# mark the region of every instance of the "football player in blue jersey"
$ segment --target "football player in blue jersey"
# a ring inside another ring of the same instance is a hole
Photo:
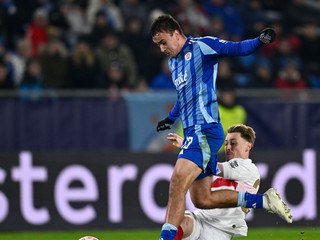
[[[265,44],[271,43],[275,38],[275,30],[268,28],[263,30],[257,38],[236,42],[232,42],[209,36],[197,38],[185,36],[179,23],[171,15],[160,15],[152,24],[150,30],[153,42],[158,45],[161,51],[169,57],[168,64],[177,93],[177,102],[166,118],[160,121],[157,126],[157,131],[169,129],[176,119],[180,117],[184,130],[184,141],[177,159],[169,188],[169,195],[165,223],[162,227],[160,239],[167,240],[173,240],[184,215],[186,194],[189,189],[192,201],[197,208],[207,209],[214,208],[223,208],[240,206],[248,208],[264,208],[277,214],[288,222],[292,222],[290,211],[277,192],[267,195],[268,201],[263,201],[263,194],[252,194],[230,190],[210,191],[212,176],[219,173],[217,166],[217,153],[224,141],[224,134],[219,115],[216,91],[216,83],[219,58],[230,56],[243,56],[251,54]]]

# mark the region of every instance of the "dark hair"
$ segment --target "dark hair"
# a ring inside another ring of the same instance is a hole
[[[243,124],[237,124],[228,128],[227,132],[229,133],[233,133],[236,132],[240,133],[242,138],[253,144],[254,144],[256,136],[255,131],[250,127]]]
[[[179,23],[170,15],[166,14],[167,15],[162,15],[155,19],[152,24],[150,29],[150,33],[152,37],[156,35],[157,33],[162,32],[166,32],[172,34],[175,30],[179,31],[179,33],[183,34],[183,32],[181,27]]]

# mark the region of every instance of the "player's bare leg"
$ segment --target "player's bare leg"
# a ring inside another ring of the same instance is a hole
[[[167,209],[166,218],[166,222],[170,223],[178,227],[182,220],[185,210],[185,206],[186,194],[191,185],[194,181],[197,176],[201,173],[201,169],[194,163],[186,159],[180,159],[177,160],[170,184],[169,193],[169,199]]]
[[[192,183],[195,179],[201,172],[201,169],[194,163],[186,159],[180,158],[176,162],[173,174],[170,182],[169,189],[169,197],[165,221],[166,223],[162,226],[161,237],[163,239],[173,239],[178,227],[181,223],[184,215],[185,209],[186,194]]]

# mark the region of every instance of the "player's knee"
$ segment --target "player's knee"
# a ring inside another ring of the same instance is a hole
[[[192,231],[193,231],[194,221],[193,217],[189,214],[186,213],[183,218],[183,220],[181,224],[182,225],[180,225],[183,230],[183,237],[187,237],[191,235]]]
[[[183,220],[181,224],[182,227],[192,227],[193,225],[193,219],[191,215],[186,213],[183,218]]]

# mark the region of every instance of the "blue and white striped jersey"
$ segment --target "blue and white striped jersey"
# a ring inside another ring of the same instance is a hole
[[[216,84],[218,68],[218,62],[219,58],[227,56],[243,56],[251,54],[259,48],[262,44],[257,38],[238,42],[227,41],[208,36],[199,38],[189,37],[178,55],[170,58],[168,62],[172,75],[172,79],[177,91],[177,101],[174,107],[169,114],[169,118],[174,121],[180,116],[184,128],[196,125],[215,122],[220,122],[216,91]]]

